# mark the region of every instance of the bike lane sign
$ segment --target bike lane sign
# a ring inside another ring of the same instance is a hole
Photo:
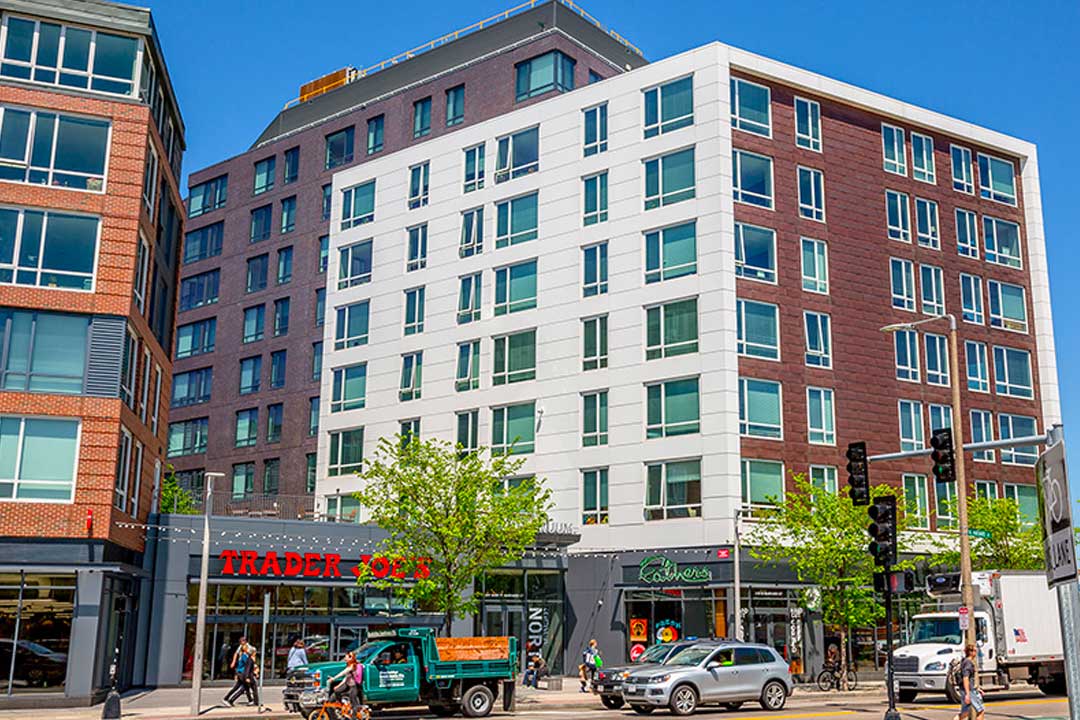
[[[1071,504],[1066,472],[1064,442],[1059,442],[1045,450],[1039,458],[1036,468],[1036,473],[1039,489],[1040,512],[1042,523],[1048,583],[1050,587],[1077,580],[1077,564],[1071,515]]]

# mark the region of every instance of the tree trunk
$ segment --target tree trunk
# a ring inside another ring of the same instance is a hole
[[[448,609],[444,614],[444,619],[445,637],[453,637],[452,622],[454,617],[454,613],[452,609]]]
[[[840,689],[845,692],[848,690],[846,673],[847,669],[848,649],[848,631],[846,623],[841,625],[840,634],[840,652],[839,685]]]

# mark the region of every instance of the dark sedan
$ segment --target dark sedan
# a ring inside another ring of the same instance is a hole
[[[695,639],[652,645],[628,665],[608,667],[604,667],[597,672],[594,688],[600,695],[603,705],[609,709],[617,709],[623,706],[625,701],[622,696],[622,681],[630,672],[638,670],[647,665],[658,665],[666,662],[687,648],[700,644],[703,640]]]

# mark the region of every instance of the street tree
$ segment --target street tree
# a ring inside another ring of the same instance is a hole
[[[493,454],[484,448],[469,452],[441,439],[382,438],[373,459],[365,463],[361,475],[365,486],[356,496],[372,522],[388,533],[378,549],[387,555],[407,559],[408,569],[380,581],[406,598],[443,615],[447,634],[451,633],[453,619],[477,610],[479,597],[472,592],[474,583],[487,572],[521,559],[546,521],[551,505],[550,493],[541,478],[517,479],[526,458],[510,454]]]
[[[199,514],[200,510],[191,492],[181,486],[176,476],[174,466],[168,464],[162,481],[159,499],[159,508],[161,513],[183,514],[190,515]]]
[[[1039,524],[1027,521],[1015,500],[1008,498],[990,498],[983,496],[970,496],[968,502],[968,526],[973,570],[1044,570],[1045,566],[1041,528]],[[937,533],[934,538],[930,561],[931,566],[955,568],[959,566],[959,535],[955,533]],[[946,505],[946,514],[956,518],[956,502],[952,501]]]

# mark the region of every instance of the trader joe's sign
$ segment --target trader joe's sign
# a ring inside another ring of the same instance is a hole
[[[222,562],[221,576],[232,576],[342,578],[342,556],[336,553],[304,553],[268,551],[264,554],[253,551],[227,549],[222,551],[219,558]],[[408,558],[366,554],[360,556],[359,561],[345,565],[345,572],[350,573],[355,577],[369,576],[377,580],[390,579],[423,579],[431,576],[426,558]]]
[[[713,579],[712,570],[708,566],[700,565],[680,565],[666,556],[660,555],[646,556],[640,563],[638,575],[639,582],[652,585],[691,584],[707,583]]]

